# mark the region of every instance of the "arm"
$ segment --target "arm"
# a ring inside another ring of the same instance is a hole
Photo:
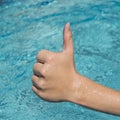
[[[65,25],[64,32],[64,42],[63,51],[59,53],[57,53],[45,50],[40,51],[37,56],[37,62],[34,66],[33,70],[34,74],[32,78],[33,84],[32,88],[35,93],[40,97],[43,99],[50,101],[69,101],[95,109],[102,111],[111,113],[118,114],[120,115],[120,92],[113,90],[98,84],[92,81],[85,77],[84,77],[77,73],[75,68],[74,61],[74,50],[72,40],[72,34],[71,32],[69,23]]]
[[[87,78],[80,75],[78,75],[78,80],[81,81],[81,89],[78,85],[77,88],[77,89],[75,97],[70,99],[70,101],[81,105],[89,107],[95,109],[105,112],[116,114],[120,115],[120,92],[118,91],[116,91],[106,87],[94,82]]]

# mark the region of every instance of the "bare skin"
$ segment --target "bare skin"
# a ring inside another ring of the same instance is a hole
[[[120,115],[120,91],[116,91],[96,83],[89,79],[79,74],[76,70],[74,63],[74,49],[72,39],[72,33],[70,29],[70,25],[71,24],[67,23],[64,28],[63,43],[64,41],[63,47],[63,51],[58,53],[59,52],[53,52],[45,50],[40,51],[37,56],[37,62],[34,66],[33,70],[34,74],[32,77],[33,86],[32,87],[33,91],[40,97],[45,100],[50,101],[67,101],[71,102],[85,106],[90,107],[90,108],[114,114]]]

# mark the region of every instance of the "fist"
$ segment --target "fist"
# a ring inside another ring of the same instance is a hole
[[[50,101],[67,101],[72,97],[74,97],[75,84],[75,77],[77,73],[75,69],[74,62],[74,52],[72,38],[72,33],[70,29],[70,25],[71,24],[67,23],[64,28],[63,34],[63,51],[58,53],[59,52],[53,52],[45,50],[40,51],[37,56],[37,63],[34,65],[33,70],[34,75],[32,77],[32,81],[33,85],[32,88],[35,93],[40,97],[43,99]]]

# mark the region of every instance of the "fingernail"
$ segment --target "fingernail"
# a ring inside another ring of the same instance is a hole
[[[66,25],[67,29],[70,29],[70,24],[69,21]]]

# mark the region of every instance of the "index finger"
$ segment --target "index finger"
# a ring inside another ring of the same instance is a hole
[[[36,57],[38,63],[39,62],[44,64],[46,61],[47,55],[47,53],[48,55],[47,50],[43,50],[39,51]]]

